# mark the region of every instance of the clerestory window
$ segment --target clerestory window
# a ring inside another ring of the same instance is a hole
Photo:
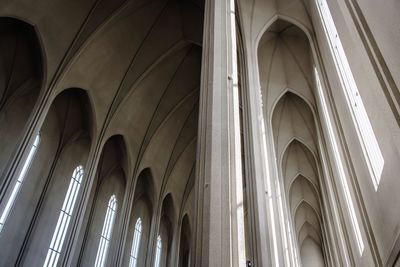
[[[142,222],[141,218],[138,218],[135,225],[134,235],[133,239],[131,252],[130,256],[130,260],[129,267],[135,267],[137,266],[139,247],[140,247],[140,243],[142,232]]]
[[[68,189],[67,193],[64,200],[56,226],[45,261],[43,267],[50,267],[57,266],[58,261],[61,253],[62,248],[70,222],[78,195],[84,173],[83,167],[78,165],[73,172],[71,180]]]
[[[384,164],[384,159],[365,108],[352,73],[340,39],[338,34],[331,14],[328,6],[326,0],[316,0],[319,13],[334,61],[336,69],[339,75],[345,94],[347,102],[351,112],[353,121],[356,127],[357,132],[370,173],[375,190],[377,192]]]
[[[162,240],[160,235],[159,234],[157,238],[156,251],[154,265],[154,267],[160,267],[161,254],[162,250]]]
[[[112,195],[108,203],[106,214],[101,235],[100,236],[100,241],[98,249],[95,263],[94,267],[101,267],[105,266],[109,247],[111,239],[113,226],[114,224],[117,206],[117,200],[115,195]]]
[[[327,127],[329,136],[331,141],[334,155],[334,159],[338,170],[340,183],[341,183],[345,198],[352,225],[353,230],[355,234],[357,244],[360,254],[362,254],[364,249],[364,243],[361,232],[360,226],[357,218],[353,201],[351,195],[349,187],[348,182],[344,169],[342,161],[339,153],[337,140],[334,134],[333,127],[328,111],[328,109],[325,97],[317,69],[314,66],[314,73],[316,81],[318,95],[321,102],[322,110]]]
[[[3,228],[10,213],[20,190],[23,182],[30,167],[38,148],[40,141],[40,133],[38,133],[35,138],[34,142],[29,152],[27,159],[26,159],[19,175],[11,193],[1,214],[0,219],[0,232],[1,234]]]

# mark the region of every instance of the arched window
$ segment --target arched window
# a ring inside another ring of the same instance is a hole
[[[136,267],[137,265],[137,261],[139,249],[140,241],[142,233],[142,222],[141,218],[138,218],[135,225],[135,229],[134,234],[132,246],[130,257],[130,260],[129,267]]]
[[[1,214],[0,219],[0,234],[2,230],[6,221],[15,201],[18,194],[21,188],[22,184],[29,169],[36,153],[40,142],[40,133],[38,133],[35,138],[34,142],[30,150],[27,158],[25,161],[21,171],[14,186],[10,196]]]
[[[66,235],[70,221],[77,198],[82,180],[84,171],[82,166],[77,166],[73,172],[72,176],[67,193],[65,197],[64,201],[58,220],[47,255],[43,266],[46,267],[56,266],[57,264]]]
[[[102,232],[100,237],[100,241],[98,249],[95,263],[94,267],[102,267],[105,265],[108,251],[109,245],[111,238],[116,212],[117,204],[117,200],[115,195],[112,195],[108,203],[105,219],[103,226]]]
[[[154,264],[154,267],[160,267],[160,263],[162,248],[162,242],[161,237],[162,236],[158,235],[157,240],[156,252]]]

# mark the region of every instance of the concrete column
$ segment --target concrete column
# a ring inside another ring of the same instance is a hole
[[[274,250],[272,225],[276,223],[270,216],[272,211],[270,203],[274,206],[271,200],[273,192],[269,190],[268,183],[269,175],[267,166],[266,143],[265,130],[263,124],[263,119],[260,84],[258,74],[256,45],[250,39],[243,30],[243,22],[240,26],[242,38],[239,43],[240,57],[239,65],[241,77],[241,86],[243,110],[244,152],[246,154],[245,161],[245,176],[247,187],[247,200],[249,212],[248,218],[249,236],[248,238],[251,255],[247,255],[248,260],[251,260],[253,266],[273,266],[273,250]],[[238,7],[242,6],[239,0]],[[240,21],[242,23],[243,17]]]
[[[237,198],[237,178],[239,180],[236,156],[240,151],[235,144],[235,127],[233,111],[234,107],[232,58],[232,36],[230,8],[232,2],[228,0],[206,0],[205,15],[201,85],[200,97],[196,184],[195,190],[196,198],[196,207],[192,256],[192,266],[244,266],[245,262],[239,262],[238,250],[239,246],[239,218],[236,207],[232,200]]]

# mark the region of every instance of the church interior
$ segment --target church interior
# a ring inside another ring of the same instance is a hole
[[[400,267],[400,57],[400,2],[395,0],[38,0],[0,0],[0,266],[54,267],[58,266],[165,267],[211,266],[220,267],[301,267]]]

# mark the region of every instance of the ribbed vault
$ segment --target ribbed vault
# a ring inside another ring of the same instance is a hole
[[[101,189],[101,176],[120,176],[125,178],[117,195],[119,212],[124,215],[117,217],[116,223],[133,225],[130,221],[142,216],[147,224],[148,244],[156,239],[158,232],[167,231],[169,253],[172,249],[172,240],[174,228],[186,214],[185,227],[192,220],[194,175],[197,141],[198,108],[202,52],[204,0],[99,0],[77,1],[60,8],[50,0],[42,0],[35,10],[35,17],[23,8],[14,12],[35,23],[36,28],[14,19],[0,19],[1,54],[0,75],[0,122],[8,111],[2,112],[9,102],[28,103],[15,130],[21,133],[43,85],[44,102],[37,103],[45,119],[51,103],[58,102],[57,96],[66,94],[66,88],[82,88],[87,98],[84,103],[79,98],[57,104],[62,108],[70,103],[68,114],[72,114],[66,124],[62,126],[63,118],[51,118],[54,124],[60,124],[66,134],[75,133],[77,128],[84,124],[85,135],[92,140],[90,151],[100,155],[93,168],[94,185],[90,190],[89,210],[85,216],[89,222],[82,230],[86,235],[82,245],[90,248],[79,256],[81,262],[92,262],[91,233],[99,224],[93,221],[104,206],[97,198]],[[115,240],[132,239],[131,232],[125,234],[123,227],[115,229]],[[1,164],[17,149],[17,138],[5,153],[0,153]],[[0,125],[0,137],[7,134],[6,129]],[[142,258],[150,264],[152,254]],[[41,5],[53,6],[52,13]],[[36,29],[41,33],[41,44],[36,33]],[[18,49],[18,58],[10,56]],[[165,255],[165,260],[169,262],[170,255]],[[42,46],[47,57],[42,56]],[[80,110],[90,110],[82,115]],[[67,18],[66,13],[75,15]],[[185,231],[184,239],[189,237]]]
[[[96,110],[96,119],[99,123],[97,127],[104,127],[102,133],[105,137],[116,134],[122,135],[126,141],[128,153],[130,157],[129,169],[134,181],[145,168],[150,168],[154,185],[153,195],[160,210],[163,197],[170,193],[174,203],[181,205],[186,185],[194,185],[187,182],[194,166],[198,115],[198,104],[200,80],[204,1],[192,0],[153,0],[149,1],[99,1],[99,6],[95,7],[96,16],[91,15],[84,31],[86,37],[76,49],[58,85],[60,89],[70,84],[78,84],[89,91]],[[108,7],[100,13],[100,7]],[[171,218],[175,224],[178,218]]]
[[[17,19],[0,17],[0,125],[7,125],[7,127],[0,127],[0,140],[8,140],[4,144],[3,142],[0,153],[0,184],[3,180],[2,173],[22,135],[23,130],[28,120],[41,90],[44,76],[43,55],[38,35],[34,27]]]
[[[307,37],[301,29],[290,23],[282,20],[278,20],[272,24],[261,38],[258,52],[260,79],[262,89],[265,117],[271,118],[272,133],[279,174],[282,178],[288,207],[288,215],[291,219],[294,236],[297,241],[299,256],[303,264],[311,264],[307,261],[312,258],[313,266],[325,266],[324,254],[323,219],[321,208],[320,167],[317,130],[315,126],[316,120],[313,112],[314,106],[314,91],[312,61]]]

